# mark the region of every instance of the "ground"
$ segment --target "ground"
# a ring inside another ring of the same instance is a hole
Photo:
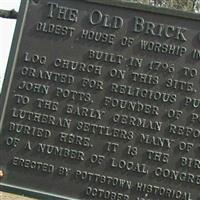
[[[2,192],[0,192],[0,200],[37,200],[35,199],[29,198],[21,196],[8,193]]]

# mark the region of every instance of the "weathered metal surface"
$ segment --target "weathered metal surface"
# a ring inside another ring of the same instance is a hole
[[[51,1],[23,1],[8,67],[7,75],[3,88],[1,104],[0,139],[0,167],[1,187],[35,195],[42,195],[54,198],[75,199],[144,200],[163,199],[198,200],[199,196],[200,175],[199,171],[200,167],[199,148],[200,131],[199,126],[200,121],[199,68],[200,50],[199,31],[199,16],[190,14],[185,16],[182,12],[175,13],[165,9],[157,10],[150,7],[145,7],[127,4],[109,2],[69,0]]]

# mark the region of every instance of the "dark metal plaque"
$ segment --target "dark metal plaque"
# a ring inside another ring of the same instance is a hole
[[[55,198],[71,199],[118,200],[200,200],[200,141],[200,81],[199,77],[200,55],[200,35],[199,16],[163,9],[104,1],[62,0],[53,0],[27,1],[23,0],[22,3],[1,98],[0,145],[0,164],[1,188],[9,190],[14,189],[24,194],[43,195],[42,199]]]

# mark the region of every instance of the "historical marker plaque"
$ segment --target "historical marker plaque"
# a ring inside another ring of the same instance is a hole
[[[163,9],[159,11],[150,7],[139,7],[132,4],[76,0],[46,0],[38,1],[23,1],[14,40],[2,94],[1,108],[0,139],[0,167],[2,171],[1,186],[67,199],[146,200],[199,200],[200,194],[200,81],[199,75],[200,55],[200,31],[199,20],[196,15],[170,11]]]

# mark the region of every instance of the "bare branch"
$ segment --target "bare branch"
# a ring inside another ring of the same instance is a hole
[[[17,19],[17,17],[18,13],[13,9],[9,11],[8,10],[4,10],[0,9],[0,17],[4,18],[13,19]]]

